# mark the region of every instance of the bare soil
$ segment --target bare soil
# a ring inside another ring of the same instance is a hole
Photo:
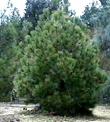
[[[93,114],[94,116],[89,117],[85,116],[81,117],[80,116],[74,117],[69,117],[63,116],[65,117],[55,116],[48,116],[40,114],[29,115],[21,114],[21,113],[26,110],[23,110],[23,108],[27,108],[29,110],[33,109],[34,105],[19,105],[15,104],[17,105],[11,104],[1,103],[0,106],[0,122],[110,122],[110,107],[108,106],[98,106],[93,110]]]

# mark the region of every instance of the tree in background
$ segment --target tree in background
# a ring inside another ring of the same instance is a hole
[[[93,32],[92,34],[94,35],[92,37],[95,41],[96,39],[97,44],[99,45],[101,50],[102,64],[104,69],[108,70],[110,69],[109,65],[110,49],[110,36],[109,32],[110,28],[109,30],[110,24],[110,1],[108,0],[107,0],[105,5],[105,3],[102,3],[102,6],[98,7],[97,8],[96,4],[92,4],[92,6],[90,7],[88,6],[86,7],[84,15],[83,14],[81,18],[82,20]]]
[[[28,0],[27,0],[26,4],[25,15],[25,19],[33,24],[33,28],[34,27],[36,26],[39,19],[39,16],[43,14],[43,10],[48,8],[50,11],[53,11],[58,9],[60,0],[30,0],[32,1]]]
[[[21,18],[18,11],[9,1],[6,10],[3,11],[0,16],[0,49],[0,87],[0,95],[1,93],[0,101],[5,101],[9,100],[10,94],[13,88],[13,84],[14,74],[15,73],[18,66],[17,63],[18,65],[19,60],[16,60],[16,51],[15,49],[18,44],[23,41],[25,37],[29,32],[31,27],[32,27],[31,23],[30,23],[25,20],[24,22]],[[7,10],[9,13],[9,15],[7,15]],[[12,11],[9,11],[10,10]]]

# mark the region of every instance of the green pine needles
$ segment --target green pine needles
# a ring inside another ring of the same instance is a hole
[[[53,13],[50,17],[43,22],[43,24],[37,26],[35,31],[31,31],[31,36],[27,36],[25,42],[25,47],[21,44],[19,48],[21,50],[21,54],[19,51],[20,62],[20,66],[16,75],[14,82],[15,83],[19,93],[26,97],[29,101],[38,103],[39,102],[43,108],[49,112],[55,112],[61,115],[72,115],[78,112],[83,112],[91,108],[96,104],[98,92],[100,88],[101,84],[105,82],[106,78],[104,74],[99,68],[99,60],[98,56],[99,56],[97,47],[90,42],[88,34],[88,30],[82,25],[78,25],[75,21],[75,18],[70,17],[60,11],[58,11]]]

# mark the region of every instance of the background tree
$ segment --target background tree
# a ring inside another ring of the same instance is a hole
[[[27,0],[26,4],[25,15],[25,19],[33,24],[33,28],[34,27],[36,26],[39,19],[39,16],[43,14],[43,10],[47,8],[51,11],[57,10],[58,9],[60,0],[30,0],[32,1],[28,0]]]
[[[4,9],[2,14],[1,12],[0,23],[1,21],[0,26],[0,87],[0,95],[1,93],[0,101],[6,101],[11,99],[9,99],[10,95],[10,91],[11,92],[13,88],[13,84],[14,74],[18,65],[19,59],[17,62],[16,57],[16,50],[15,50],[17,45],[24,40],[25,36],[29,33],[30,29],[33,26],[30,23],[25,20],[23,21],[18,12],[17,8],[13,7],[9,0],[8,5],[8,6],[5,10]],[[7,16],[7,12],[8,10],[9,14]]]
[[[93,35],[92,37],[95,41],[96,39],[97,44],[99,45],[102,52],[101,54],[102,58],[102,61],[106,59],[107,62],[103,65],[103,67],[104,68],[107,70],[106,68],[108,67],[108,69],[110,69],[108,64],[107,61],[108,63],[109,61],[109,57],[110,51],[109,53],[110,47],[109,31],[110,21],[110,15],[109,17],[110,13],[109,15],[110,10],[110,6],[109,1],[105,2],[107,3],[105,6],[97,7],[96,4],[92,4],[92,6],[90,7],[88,6],[86,7],[84,15],[83,14],[81,18],[84,23],[93,31],[92,35]],[[106,66],[105,66],[106,64],[108,65]],[[103,61],[102,63],[103,64]]]

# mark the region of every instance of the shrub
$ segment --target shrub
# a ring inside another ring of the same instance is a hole
[[[60,11],[53,13],[48,21],[46,20],[42,25],[38,25],[35,31],[31,32],[31,36],[27,36],[25,41],[26,45],[21,51],[20,68],[19,68],[14,81],[20,94],[25,96],[29,100],[33,100],[33,102],[39,102],[43,107],[43,108],[49,112],[55,112],[59,114],[74,114],[77,112],[83,112],[91,108],[95,105],[97,101],[97,97],[99,89],[106,79],[105,75],[101,71],[99,67],[99,60],[98,56],[99,56],[97,47],[89,41],[88,30],[86,30],[84,26],[81,25],[81,27],[75,23],[75,18],[69,17],[64,13]],[[23,44],[20,44],[21,49]]]

